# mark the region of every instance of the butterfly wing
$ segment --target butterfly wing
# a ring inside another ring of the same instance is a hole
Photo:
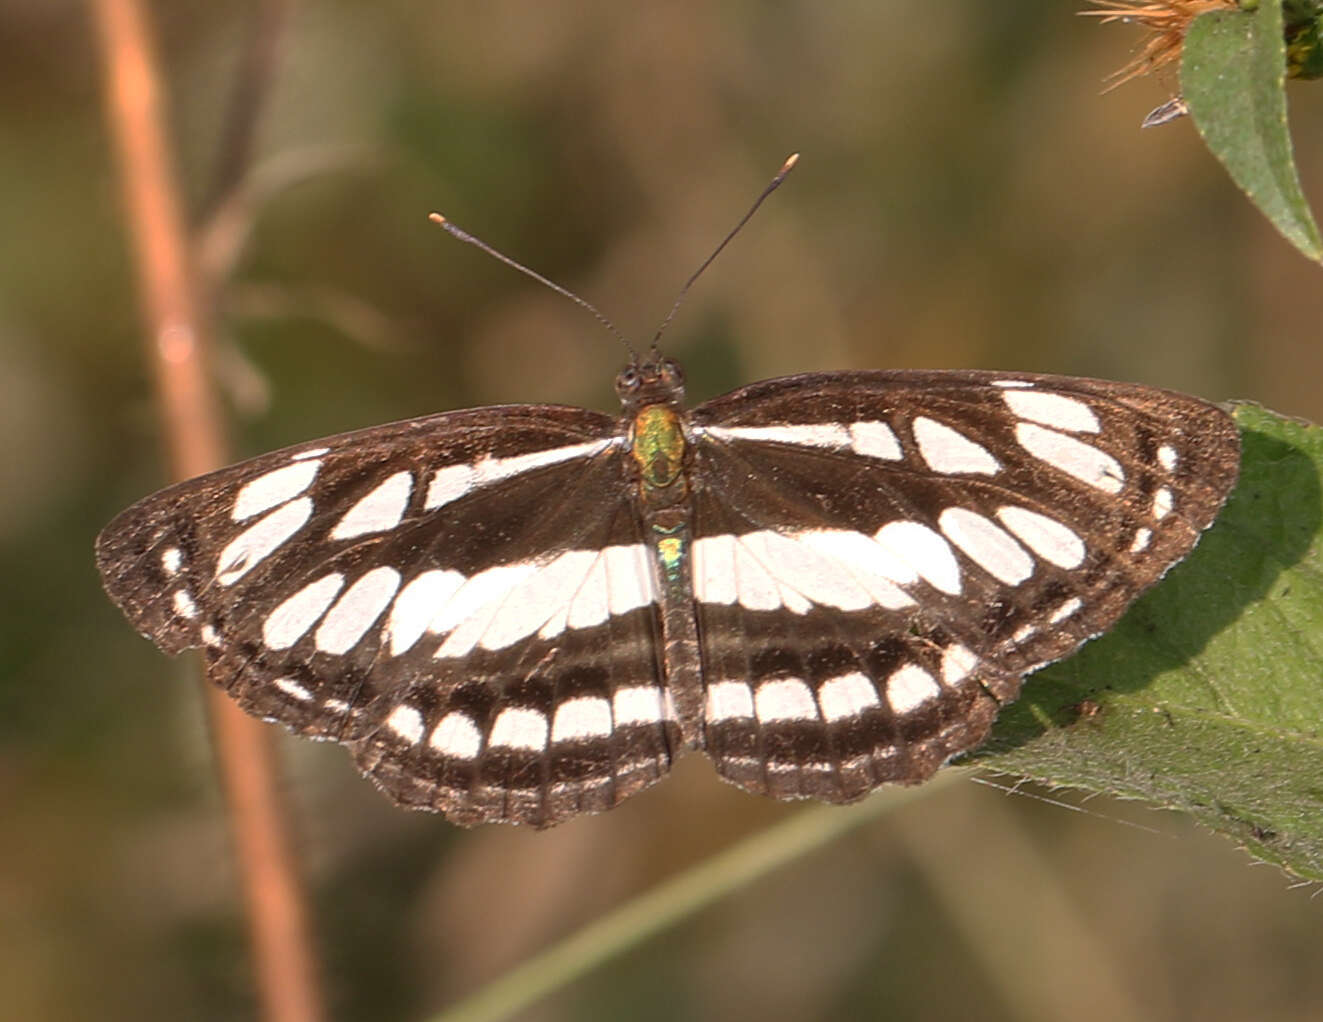
[[[695,409],[694,583],[707,694],[706,747],[724,778],[755,793],[849,802],[885,782],[922,781],[948,758],[981,742],[1001,706],[1017,697],[1023,675],[1063,656],[1113,625],[1132,601],[1190,551],[1218,512],[1238,477],[1239,437],[1227,414],[1197,399],[1148,387],[1029,374],[960,372],[878,372],[800,376],[757,383]]]
[[[294,446],[163,490],[120,514],[98,538],[97,559],[106,589],[139,631],[169,653],[202,646],[209,680],[227,690],[245,710],[306,735],[348,743],[363,771],[400,804],[444,810],[457,823],[509,820],[545,825],[582,811],[605,809],[661,777],[670,765],[664,698],[656,651],[657,609],[651,571],[621,479],[617,421],[573,407],[511,406],[442,414]]]

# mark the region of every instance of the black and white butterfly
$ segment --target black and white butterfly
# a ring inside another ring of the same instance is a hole
[[[456,822],[511,821],[543,826],[609,808],[661,778],[684,749],[703,749],[723,778],[758,795],[849,802],[888,782],[914,783],[983,740],[1000,707],[1017,697],[1023,676],[1111,627],[1131,602],[1191,551],[1236,482],[1240,439],[1228,415],[1199,399],[1139,385],[1021,373],[957,371],[839,372],[762,381],[685,411],[681,368],[656,353],[619,373],[620,417],[557,405],[505,406],[450,412],[301,444],[162,490],[119,515],[98,538],[97,561],[107,590],[136,628],[168,653],[201,646],[209,677],[250,712],[303,734],[348,744],[360,768],[400,805],[439,810]]]

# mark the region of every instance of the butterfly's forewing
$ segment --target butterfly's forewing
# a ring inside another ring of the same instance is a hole
[[[657,613],[651,571],[620,474],[616,419],[579,409],[538,406],[493,408],[439,415],[298,445],[167,489],[126,510],[98,539],[98,562],[107,590],[139,631],[169,652],[203,646],[209,678],[251,712],[306,734],[350,743],[361,767],[397,802],[445,810],[457,822],[514,820],[544,825],[578,812],[605,809],[661,776],[669,766],[663,691],[656,655]]]
[[[757,383],[695,409],[695,591],[708,696],[706,746],[724,777],[756,793],[848,801],[887,781],[919,782],[951,756],[982,741],[1000,705],[1016,697],[1024,674],[1065,655],[1114,624],[1126,607],[1187,553],[1215,517],[1237,477],[1240,440],[1228,415],[1198,399],[1145,387],[1027,374],[880,372],[801,376]]]

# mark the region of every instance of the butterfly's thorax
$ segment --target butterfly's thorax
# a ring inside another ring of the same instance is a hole
[[[684,474],[686,442],[679,412],[667,403],[644,406],[635,414],[630,433],[630,453],[637,466],[639,498],[646,508],[668,507],[682,502],[689,492]]]
[[[629,471],[633,480],[635,504],[652,557],[659,597],[666,686],[684,746],[697,747],[701,741],[704,704],[696,618],[690,566],[692,550],[690,483],[685,471],[689,453],[681,402],[683,391],[679,379],[669,375],[672,367],[647,365],[640,369],[643,400],[622,396],[629,425]]]

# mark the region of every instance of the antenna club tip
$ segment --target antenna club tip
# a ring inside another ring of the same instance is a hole
[[[448,222],[444,215],[438,212],[433,211],[428,214],[428,220],[444,227]]]
[[[800,158],[800,154],[796,152],[789,155],[784,162],[780,172],[783,174],[787,173],[795,167]]]

